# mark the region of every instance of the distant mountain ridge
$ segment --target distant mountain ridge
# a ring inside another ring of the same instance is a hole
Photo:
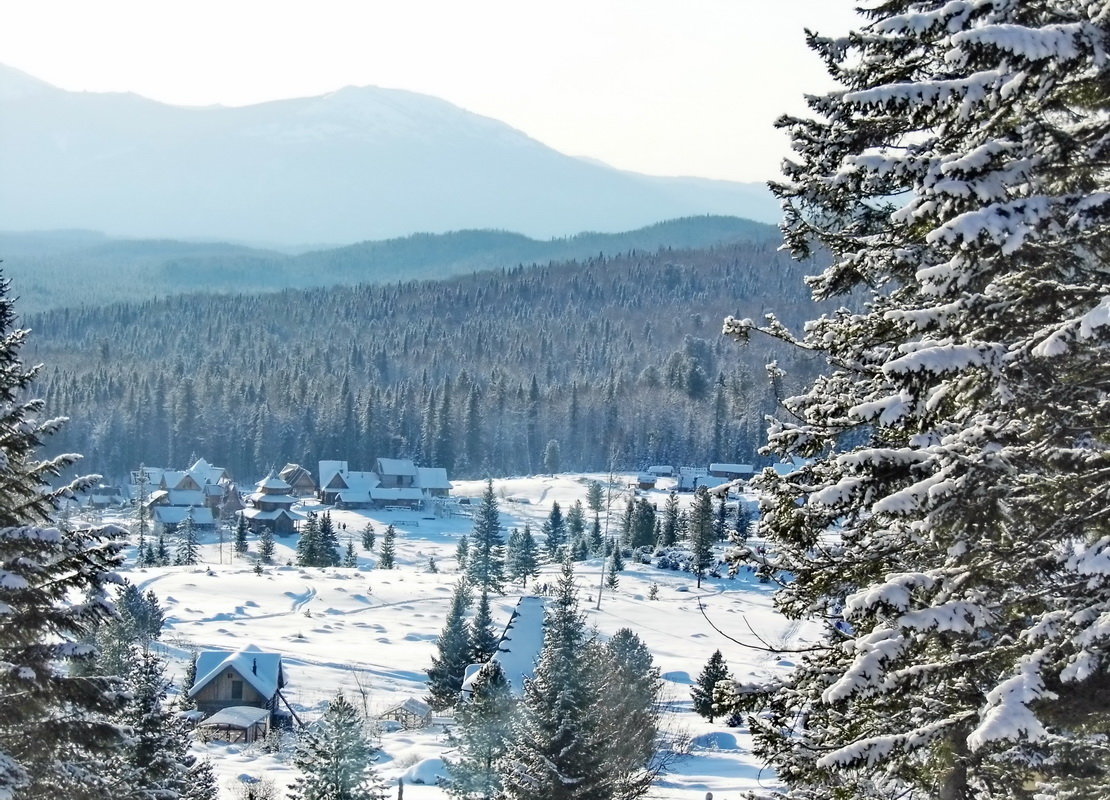
[[[418,234],[389,240],[364,242],[339,248],[313,250],[295,255],[225,243],[113,238],[93,231],[0,233],[0,257],[4,274],[12,279],[23,313],[77,305],[91,306],[193,292],[247,294],[285,289],[445,278],[478,271],[619,254],[632,251],[653,253],[664,248],[709,248],[740,242],[763,244],[771,251],[782,238],[774,226],[731,217],[704,216],[673,220],[618,234],[585,233],[570,237],[541,241],[507,231],[471,230],[437,234]]]
[[[542,239],[590,230],[613,232],[638,228],[662,220],[701,214],[722,214],[774,222],[779,210],[764,185],[685,178],[657,178],[622,171],[564,155],[495,120],[476,115],[436,98],[398,90],[352,86],[324,96],[277,101],[238,108],[170,106],[130,94],[68,92],[0,65],[0,175],[0,222],[6,230],[84,228],[146,238],[203,238],[284,244],[394,238],[422,230],[434,233],[466,229],[503,229]]]

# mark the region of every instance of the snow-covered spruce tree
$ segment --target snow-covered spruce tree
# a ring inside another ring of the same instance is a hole
[[[319,521],[319,531],[315,566],[323,567],[336,566],[340,563],[338,538],[329,511],[325,511]]]
[[[377,569],[394,569],[395,565],[396,544],[395,546],[396,532],[394,526],[390,524],[384,533],[379,552],[379,557],[377,565]]]
[[[470,538],[469,553],[466,560],[466,570],[469,581],[476,588],[500,594],[504,594],[504,552],[503,541],[500,530],[500,515],[491,480],[488,480],[481,503],[475,517],[474,529]]]
[[[178,565],[194,565],[198,563],[199,553],[199,542],[191,508],[183,520],[177,527],[176,533],[178,538],[174,563]]]
[[[320,534],[320,521],[318,515],[310,512],[302,526],[296,549],[296,564],[302,567],[319,566],[321,549]]]
[[[466,667],[471,663],[471,639],[465,616],[470,600],[469,586],[465,580],[460,578],[456,585],[444,627],[437,641],[437,653],[433,656],[431,667],[427,670],[429,691],[427,699],[430,706],[437,711],[452,707],[458,702]]]
[[[103,588],[114,579],[113,570],[122,564],[122,529],[62,530],[47,526],[58,501],[96,483],[93,478],[83,478],[53,490],[46,484],[78,460],[73,454],[40,461],[36,453],[43,440],[60,426],[61,420],[40,421],[42,401],[24,398],[37,370],[23,368],[19,354],[28,332],[16,328],[8,281],[0,278],[0,799],[43,800],[64,797],[73,800],[101,796],[101,782],[89,765],[120,743],[120,731],[109,718],[123,703],[115,679],[79,675],[76,667],[94,656],[92,648],[74,643],[87,637],[99,622],[112,616]]]
[[[526,682],[524,697],[515,719],[508,747],[498,767],[507,800],[606,800],[612,797],[612,774],[607,769],[604,750],[600,745],[603,722],[599,719],[598,690],[590,659],[583,657],[588,641],[584,620],[577,608],[577,599],[572,564],[566,559],[544,622],[544,642],[533,679]]]
[[[694,711],[712,723],[717,715],[713,705],[716,685],[722,681],[728,681],[731,676],[726,663],[719,649],[714,652],[697,678],[694,686],[691,690]]]
[[[499,638],[493,627],[488,592],[482,591],[475,614],[469,625],[470,663],[486,663],[497,650]]]
[[[300,733],[292,759],[294,765],[300,772],[291,789],[290,799],[295,800],[385,800],[387,793],[386,785],[375,775],[372,765],[375,749],[368,740],[359,713],[340,693],[331,701],[322,717]]]
[[[502,669],[496,661],[489,661],[482,666],[473,680],[471,697],[458,705],[455,712],[456,728],[451,734],[456,756],[447,762],[451,778],[446,790],[453,797],[465,800],[491,800],[502,797],[498,763],[507,746],[515,704],[509,685]]]
[[[567,525],[558,502],[552,502],[552,507],[548,517],[542,525],[542,532],[545,538],[545,545],[548,558],[554,561],[560,559],[559,551],[567,543]]]
[[[770,449],[814,461],[788,477],[763,474],[763,532],[769,555],[740,551],[768,574],[793,575],[778,594],[778,607],[790,616],[827,620],[827,633],[779,687],[737,687],[738,703],[766,713],[750,717],[758,754],[770,761],[795,796],[935,798],[1110,796],[1110,514],[1110,441],[1107,390],[1110,385],[1110,4],[1083,0],[894,2],[872,5],[859,31],[842,40],[810,39],[842,89],[810,99],[812,118],[782,120],[797,153],[776,191],[784,201],[786,240],[795,253],[832,261],[811,286],[817,299],[843,298],[848,307],[810,323],[798,345],[825,354],[830,368],[804,395],[785,400],[788,417],[770,428]],[[751,321],[728,320],[725,331],[743,339],[753,333]],[[782,340],[792,336],[772,318],[761,330]]]
[[[259,536],[259,545],[258,554],[261,562],[269,563],[272,561],[275,550],[275,544],[273,530],[268,526],[264,526]]]
[[[712,545],[714,537],[711,497],[705,487],[699,487],[696,493],[689,520],[689,534],[691,550],[690,568],[697,578],[697,586],[700,587],[702,578],[713,564]]]
[[[539,573],[539,556],[537,544],[533,536],[529,525],[525,524],[523,530],[514,529],[510,541],[507,559],[507,570],[510,580],[521,580],[523,586],[527,586],[528,577],[537,577]]]
[[[248,534],[249,530],[247,520],[243,514],[239,514],[236,520],[234,544],[235,553],[239,555],[245,555],[248,551],[249,547],[248,542]]]

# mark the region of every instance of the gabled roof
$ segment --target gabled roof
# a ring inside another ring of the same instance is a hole
[[[186,471],[201,485],[208,483],[216,484],[226,476],[226,470],[222,467],[214,466],[202,458],[200,458]]]
[[[165,470],[162,475],[161,484],[167,489],[185,489],[200,490],[200,485],[187,471],[169,470]]]
[[[189,694],[190,698],[196,696],[203,688],[229,669],[234,670],[261,695],[270,700],[285,683],[280,654],[264,652],[254,645],[248,645],[238,651],[232,652],[217,650],[201,651],[197,658],[197,678]]]
[[[257,520],[275,520],[283,516],[295,521],[299,521],[307,519],[307,515],[284,508],[281,508],[269,511],[265,511],[255,508],[246,508],[241,511],[242,515],[248,519]]]
[[[749,464],[719,463],[711,463],[709,469],[711,473],[724,472],[734,474],[751,474],[755,471],[753,465]]]
[[[414,697],[410,697],[403,701],[393,706],[382,712],[382,716],[403,711],[419,716],[425,716],[431,713],[431,707],[423,701]]]
[[[203,491],[197,490],[188,490],[170,489],[167,494],[168,504],[172,506],[203,506],[205,503],[205,495]]]
[[[245,706],[232,706],[220,710],[198,724],[202,727],[208,727],[225,726],[246,729],[258,724],[265,724],[271,712],[265,708]]]
[[[377,471],[379,475],[411,476],[415,477],[417,473],[415,465],[411,459],[399,459],[377,458]]]
[[[417,484],[421,489],[451,489],[452,487],[445,468],[433,467],[418,467]]]
[[[332,477],[337,474],[342,475],[346,474],[348,470],[348,462],[337,460],[323,460],[318,462],[318,469],[319,485],[322,487],[327,486]]]
[[[269,490],[275,490],[282,493],[287,492],[291,489],[290,484],[275,475],[272,472],[255,485],[260,491]]]
[[[206,527],[215,525],[215,520],[211,509],[205,506],[194,507],[178,506],[153,506],[153,518],[157,523],[177,525],[183,522],[186,518],[191,513],[195,525]]]

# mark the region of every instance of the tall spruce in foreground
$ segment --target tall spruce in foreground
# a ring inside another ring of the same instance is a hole
[[[810,283],[817,299],[838,298],[846,307],[808,324],[799,346],[823,353],[830,369],[804,394],[784,401],[789,417],[771,426],[769,449],[814,460],[790,476],[760,476],[769,561],[750,548],[737,553],[771,575],[790,574],[776,600],[785,615],[836,621],[779,687],[737,686],[733,702],[750,711],[757,755],[769,760],[793,796],[851,798],[1110,797],[1110,640],[1105,623],[1110,606],[1110,441],[1106,400],[1110,377],[1110,56],[1110,4],[1103,2],[937,2],[876,4],[857,33],[843,40],[809,39],[842,88],[810,99],[811,119],[783,118],[796,154],[776,192],[784,201],[786,241],[796,254],[818,253],[832,263]],[[756,329],[750,321],[727,320],[726,331],[745,339]],[[788,341],[792,335],[773,319],[759,331]]]
[[[456,584],[445,624],[436,643],[436,653],[433,657],[431,667],[427,670],[429,693],[427,700],[430,706],[437,711],[452,707],[458,702],[466,667],[471,663],[472,645],[470,632],[465,619],[466,610],[470,602],[470,590],[465,580],[460,579]]]
[[[28,331],[17,329],[7,279],[0,279],[0,456],[0,797],[26,800],[78,799],[104,796],[103,785],[93,765],[121,742],[121,733],[110,718],[125,699],[115,678],[81,676],[78,666],[94,657],[93,649],[73,643],[89,636],[99,623],[112,617],[104,589],[122,562],[122,529],[62,530],[46,526],[61,499],[96,484],[93,478],[81,478],[54,490],[46,486],[79,458],[72,455],[40,460],[36,451],[62,420],[41,421],[42,401],[24,399],[37,370],[24,368],[19,355]]]
[[[500,515],[491,480],[487,480],[487,484],[482,501],[475,516],[474,528],[469,540],[469,551],[466,561],[466,573],[471,584],[481,590],[504,594],[504,554],[503,542],[500,530]]]
[[[577,596],[571,562],[566,560],[545,619],[543,648],[532,680],[526,682],[524,697],[500,769],[505,797],[511,800],[606,800],[612,796],[610,783],[612,776],[605,763],[605,751],[600,745],[603,722],[599,717],[597,684],[591,670],[591,660],[583,657],[588,640],[584,619],[577,609]]]
[[[390,524],[384,533],[379,552],[379,557],[377,565],[377,569],[392,569],[395,567],[396,533],[394,526]]]
[[[539,576],[539,561],[538,546],[532,534],[530,526],[526,523],[523,530],[514,529],[510,537],[507,559],[507,573],[510,580],[521,580],[522,586],[526,587],[528,579]]]
[[[494,800],[502,797],[499,762],[506,750],[511,730],[511,721],[515,705],[508,682],[500,665],[494,660],[482,665],[473,682],[470,698],[458,706],[455,712],[456,728],[451,734],[456,756],[446,763],[451,777],[446,791],[453,797],[462,800]]]
[[[388,796],[385,783],[375,775],[372,764],[375,750],[368,739],[358,712],[340,693],[330,702],[326,711],[317,722],[300,732],[292,760],[294,765],[301,773],[294,782],[290,796],[294,800],[384,800]]]
[[[713,707],[714,695],[717,684],[730,678],[730,673],[719,648],[712,655],[699,675],[691,692],[694,711],[712,723],[718,714]]]

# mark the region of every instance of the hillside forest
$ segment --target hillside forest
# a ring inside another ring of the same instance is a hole
[[[782,394],[814,373],[817,364],[795,349],[740,348],[719,335],[725,315],[759,317],[772,306],[785,322],[798,324],[815,313],[802,279],[807,268],[777,250],[777,242],[757,239],[708,248],[641,251],[538,266],[508,268],[437,281],[299,289],[268,293],[179,296],[97,307],[66,308],[28,315],[22,322],[33,330],[26,357],[46,364],[35,386],[50,410],[72,419],[49,443],[53,451],[86,453],[84,468],[117,477],[140,464],[180,466],[199,454],[245,479],[290,461],[312,466],[320,459],[347,459],[353,469],[370,468],[375,457],[410,457],[461,478],[573,470],[635,469],[650,463],[703,464],[709,461],[756,461],[765,418]],[[773,359],[787,374],[773,386],[765,365]]]

